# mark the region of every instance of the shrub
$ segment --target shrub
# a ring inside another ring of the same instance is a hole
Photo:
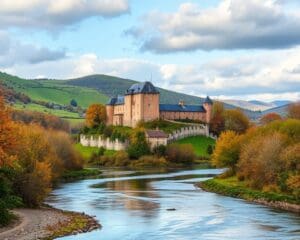
[[[156,156],[161,157],[166,155],[166,151],[167,147],[164,145],[158,145],[153,148],[153,152]]]
[[[213,146],[212,145],[208,145],[207,148],[207,154],[211,155],[213,152]]]
[[[167,160],[174,163],[191,164],[192,164],[196,157],[194,151],[193,146],[190,144],[171,144],[167,147],[166,154]]]
[[[150,153],[150,148],[147,142],[145,137],[145,133],[143,129],[135,129],[131,137],[130,145],[127,150],[127,152],[130,158],[137,159],[144,155],[146,155]]]
[[[130,167],[137,168],[142,168],[151,167],[149,168],[158,167],[156,168],[166,167],[168,164],[165,158],[161,157],[160,158],[155,156],[147,155],[149,156],[143,156],[141,157],[137,160],[131,161],[130,166]]]

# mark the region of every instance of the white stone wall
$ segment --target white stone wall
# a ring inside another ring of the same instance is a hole
[[[177,140],[188,137],[193,136],[197,136],[201,135],[209,137],[209,130],[208,126],[203,124],[204,125],[196,125],[192,126],[184,127],[179,130],[174,131],[173,133],[169,135],[168,142],[176,141]]]
[[[114,141],[110,140],[109,138],[105,138],[102,136],[92,136],[80,135],[80,141],[81,145],[86,146],[95,147],[99,147],[97,148],[103,147],[106,149],[119,151],[120,150],[125,150],[128,146],[128,142],[122,142],[117,139]]]

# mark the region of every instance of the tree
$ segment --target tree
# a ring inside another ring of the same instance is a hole
[[[236,132],[232,131],[226,131],[221,134],[216,143],[215,149],[212,155],[212,164],[218,167],[229,167],[232,171],[234,173],[236,169],[236,165],[239,159],[240,150],[241,146],[241,136],[239,136]]]
[[[225,117],[225,129],[228,130],[234,131],[240,134],[246,132],[250,125],[248,117],[240,110],[238,109],[229,109],[231,110],[226,110],[224,115]]]
[[[291,118],[300,119],[300,102],[298,102],[296,103],[290,104],[288,108],[288,117]]]
[[[273,121],[280,120],[282,119],[280,115],[276,113],[268,113],[261,117],[260,122],[263,125],[267,124]]]
[[[248,143],[244,145],[241,151],[240,160],[238,166],[238,172],[239,178],[243,178],[247,180],[250,184],[253,187],[261,189],[264,187],[272,187],[275,191],[280,180],[280,176],[286,169],[285,165],[280,156],[282,151],[287,147],[288,139],[286,135],[276,132],[266,135],[259,135],[255,137]]]
[[[138,128],[134,130],[131,136],[130,145],[127,150],[127,152],[130,158],[138,159],[139,158],[144,155],[150,154],[150,148],[146,140],[145,133],[143,129]]]
[[[10,117],[10,113],[9,109],[5,106],[4,100],[0,91],[0,145],[0,167],[6,166],[7,165],[12,166],[14,159],[14,148],[16,144],[16,141],[17,137],[15,133],[15,125],[12,121]]]
[[[86,112],[86,124],[90,127],[95,127],[101,124],[101,123],[105,124],[106,120],[106,109],[104,105],[100,104],[93,104],[89,106]]]
[[[213,105],[212,113],[212,117],[210,123],[210,128],[211,132],[219,136],[222,131],[223,131],[225,126],[224,111],[224,107],[223,103],[219,102],[215,102]]]
[[[78,105],[76,100],[74,99],[73,98],[70,102],[70,105],[74,107],[77,107]]]

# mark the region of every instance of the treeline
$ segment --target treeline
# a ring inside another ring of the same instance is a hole
[[[60,130],[65,130],[64,127],[52,126],[49,122],[56,119],[48,119],[49,116],[45,116],[34,119],[34,115],[17,112],[19,113],[13,117],[21,121],[13,121],[10,110],[5,104],[2,96],[0,96],[0,193],[0,225],[4,225],[8,223],[12,216],[8,209],[18,206],[22,204],[28,206],[39,206],[50,191],[53,183],[59,178],[64,171],[69,170],[81,169],[83,164],[81,156],[74,150],[72,142],[67,133]],[[25,120],[28,116],[29,120]]]
[[[230,130],[222,133],[217,141],[215,149],[212,156],[213,163],[218,167],[227,167],[228,171],[222,176],[225,177],[236,175],[239,181],[244,181],[247,186],[264,191],[281,192],[290,194],[294,196],[298,199],[300,198],[300,117],[300,105],[297,103],[289,107],[288,119],[282,119],[272,115],[266,118],[264,117],[262,122],[266,124],[258,127],[253,126],[243,133]]]

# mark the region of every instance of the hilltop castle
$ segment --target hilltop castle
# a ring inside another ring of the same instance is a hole
[[[139,121],[149,121],[157,119],[174,120],[184,120],[186,119],[200,121],[207,123],[210,123],[213,102],[208,96],[202,105],[185,105],[183,101],[181,101],[177,104],[160,104],[159,98],[160,94],[158,90],[153,85],[151,82],[135,83],[126,91],[125,95],[111,98],[106,106],[107,118],[107,124],[112,125],[117,125],[135,127]]]

